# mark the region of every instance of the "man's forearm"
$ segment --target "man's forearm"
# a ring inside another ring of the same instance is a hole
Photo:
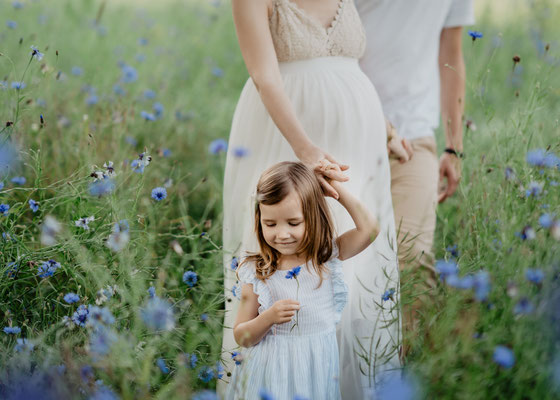
[[[442,122],[446,140],[446,147],[454,149],[461,152],[463,151],[463,127],[462,120],[464,109],[465,85],[465,66],[461,49],[461,28],[449,28],[443,30],[441,35],[439,60],[440,76],[440,91]]]

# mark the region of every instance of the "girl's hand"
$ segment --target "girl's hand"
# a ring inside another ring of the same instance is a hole
[[[282,324],[291,321],[296,312],[296,311],[300,309],[300,303],[297,301],[289,299],[277,300],[268,310],[265,311],[273,324]]]
[[[344,182],[349,179],[342,171],[348,170],[349,166],[338,162],[331,156],[320,149],[319,147],[312,146],[302,152],[296,152],[296,156],[308,167],[314,171],[326,195],[338,199],[338,193],[329,182],[330,180]]]

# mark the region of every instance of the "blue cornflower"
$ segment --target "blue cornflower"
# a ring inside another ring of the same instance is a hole
[[[235,351],[233,352],[232,353],[231,358],[233,359],[236,365],[240,365],[242,363],[243,359],[242,353]]]
[[[116,233],[121,232],[129,232],[130,228],[128,221],[125,219],[119,221],[113,225],[112,232]]]
[[[526,191],[526,197],[535,196],[533,197],[538,197],[542,193],[543,187],[543,183],[535,182],[537,181],[534,181],[530,182],[529,187]]]
[[[13,1],[12,4],[13,8],[16,9],[20,9],[24,7],[24,4],[22,2],[18,1]]]
[[[9,19],[6,23],[6,26],[10,29],[16,29],[18,25],[17,22],[10,20]]]
[[[26,178],[22,176],[16,176],[18,177],[13,177],[11,180],[12,183],[19,185],[24,185],[26,182]]]
[[[217,67],[213,67],[211,71],[213,76],[219,77],[223,77],[224,73],[224,72],[221,68]]]
[[[146,60],[146,56],[144,54],[138,53],[135,57],[136,61],[140,62],[144,62]]]
[[[18,271],[18,267],[16,263],[17,262],[11,262],[7,264],[6,267],[5,275],[11,278],[16,276],[14,275],[16,275]]]
[[[512,367],[515,363],[515,358],[514,354],[510,348],[501,345],[495,347],[493,355],[493,360],[499,365],[504,368],[508,369]]]
[[[519,300],[519,302],[515,305],[514,310],[513,310],[515,314],[529,314],[533,312],[534,311],[534,307],[532,303],[526,298],[523,298]]]
[[[164,111],[164,107],[161,103],[157,102],[153,104],[152,109],[154,110],[155,116],[158,119],[162,117]]]
[[[156,361],[156,363],[159,368],[163,374],[167,374],[169,373],[169,369],[166,364],[164,359],[162,358],[158,358]]]
[[[528,226],[525,226],[520,234],[517,235],[523,240],[532,240],[536,238],[536,233],[534,229],[530,225],[526,225]]]
[[[4,188],[5,185],[4,182],[0,181],[0,190]]]
[[[91,106],[96,105],[99,101],[99,97],[95,94],[91,94],[85,99],[86,105]]]
[[[169,302],[156,296],[156,297],[149,299],[146,306],[141,311],[142,318],[146,325],[153,330],[158,331],[171,331],[175,326],[175,319],[172,306]]]
[[[89,311],[87,305],[80,305],[76,311],[74,313],[72,317],[72,321],[77,325],[85,328],[88,317]]]
[[[508,166],[508,167],[505,168],[505,179],[509,181],[515,179],[516,176],[514,171],[513,168],[512,168]]]
[[[95,359],[100,355],[104,355],[108,354],[110,350],[112,345],[118,340],[117,335],[110,329],[106,327],[101,325],[97,325],[94,330],[92,330],[90,337],[90,351]]]
[[[553,153],[541,148],[542,149],[537,149],[531,150],[527,152],[526,159],[527,163],[533,166],[540,167],[545,167],[552,168],[557,166],[560,162],[560,158]]]
[[[390,299],[394,301],[393,295],[395,294],[395,289],[393,288],[386,290],[384,294],[382,296],[382,301],[387,301]]]
[[[219,400],[219,398],[215,391],[208,390],[205,390],[198,392],[193,395],[192,400]]]
[[[44,56],[44,54],[39,51],[34,45],[31,46],[32,52],[29,54],[33,57],[31,58],[35,58],[39,61],[41,61]]]
[[[233,257],[231,261],[230,267],[232,270],[236,270],[237,269],[239,265],[239,261],[237,257]]]
[[[478,38],[482,38],[484,34],[478,31],[468,30],[468,35],[472,37],[473,42]]]
[[[61,267],[61,264],[57,262],[54,260],[50,259],[50,260],[43,262],[38,268],[38,276],[42,278],[44,278],[52,276],[57,269]]]
[[[474,289],[475,293],[475,299],[479,301],[486,301],[490,292],[491,286],[490,277],[487,271],[479,271],[473,276],[473,280],[472,285]]]
[[[446,278],[446,284],[451,287],[453,287],[459,289],[464,289],[464,290],[472,288],[474,284],[474,280],[473,276],[469,275],[462,277],[457,276],[459,275],[453,274],[455,275],[451,275]]]
[[[13,326],[15,327],[4,327],[3,331],[7,334],[18,334],[22,331],[21,330],[18,326]]]
[[[113,92],[117,95],[122,96],[126,95],[126,91],[123,87],[118,84],[114,84],[116,85],[113,85]]]
[[[199,372],[198,377],[198,378],[205,383],[207,383],[214,379],[214,373],[213,369],[208,366],[204,366],[204,368],[203,366]]]
[[[149,113],[149,112],[143,110],[142,112],[141,110],[141,116],[144,120],[149,121],[156,121],[157,118],[156,117],[153,113]]]
[[[30,208],[34,213],[38,211],[39,209],[39,203],[35,201],[32,199],[30,199],[28,203],[29,203]]]
[[[198,277],[196,273],[193,271],[186,271],[183,275],[182,279],[184,283],[188,285],[189,287],[193,287],[197,282],[198,281]]]
[[[160,201],[166,198],[167,196],[167,192],[165,188],[163,187],[157,187],[152,190],[151,195],[152,198],[157,201]]]
[[[0,214],[7,216],[9,213],[10,206],[7,204],[0,204]]]
[[[148,44],[148,39],[143,37],[142,37],[138,39],[138,44],[142,46],[144,46]]]
[[[539,219],[539,223],[543,228],[547,229],[551,227],[554,221],[554,215],[549,213],[544,213],[546,214],[542,214]]]
[[[202,322],[207,322],[209,317],[207,313],[202,313],[204,314],[201,314],[200,318]]]
[[[83,75],[83,70],[82,68],[77,66],[73,66],[71,70],[71,74],[76,76],[80,76]]]
[[[147,290],[149,294],[150,298],[154,298],[156,296],[155,287],[151,286],[150,286],[148,290]]]
[[[101,197],[105,195],[109,194],[113,192],[115,188],[115,184],[113,179],[106,177],[90,184],[89,189],[91,195]]]
[[[373,392],[377,395],[372,397],[381,400],[411,400],[419,398],[419,390],[417,382],[408,374],[397,371],[392,372],[386,372],[387,377],[382,380],[383,383]]]
[[[79,295],[78,295],[74,293],[68,293],[64,296],[64,300],[69,304],[75,303],[79,301],[80,299]]]
[[[459,257],[460,253],[458,249],[458,245],[456,244],[452,245],[454,246],[448,246],[446,249],[446,251],[450,253],[452,257],[456,257],[455,258]]]
[[[286,273],[286,274],[285,278],[288,279],[297,278],[301,270],[301,266],[296,266]]]
[[[144,89],[143,96],[147,99],[154,99],[156,96],[156,92],[150,89],[146,89],[145,91]]]
[[[538,285],[541,284],[544,278],[544,273],[541,269],[537,269],[529,268],[526,271],[525,276],[528,281]]]
[[[212,141],[209,146],[209,151],[210,153],[215,155],[226,151],[228,146],[228,144],[226,140],[222,139],[217,139],[213,141]]]
[[[241,146],[237,146],[239,147],[234,148],[233,153],[236,158],[242,158],[248,156],[250,152],[249,151],[247,148]]]
[[[183,355],[183,359],[187,368],[189,368],[194,369],[196,366],[198,361],[198,357],[194,353],[190,354],[188,353],[184,353]]]
[[[259,392],[259,400],[275,400],[274,396],[264,388],[261,388]]]
[[[97,306],[92,306],[88,308],[89,312],[88,321],[88,325],[90,326],[111,325],[115,323],[115,318],[107,307],[102,308]]]
[[[31,352],[35,348],[35,344],[32,343],[27,340],[29,339],[23,338],[17,338],[17,343],[14,348],[16,352]]]
[[[26,86],[26,84],[24,82],[14,81],[11,84],[11,88],[13,89],[20,90],[25,88]]]
[[[456,275],[458,272],[458,267],[456,262],[452,261],[441,260],[437,260],[435,266],[437,272],[439,273],[441,281],[444,281],[448,276],[452,275]]]
[[[138,78],[138,74],[136,70],[136,69],[131,66],[127,65],[124,65],[121,70],[122,71],[122,75],[121,80],[123,83],[131,83],[135,82]]]

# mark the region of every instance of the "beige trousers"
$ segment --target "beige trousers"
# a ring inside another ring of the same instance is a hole
[[[392,196],[398,240],[398,255],[401,274],[401,281],[403,308],[403,325],[405,336],[415,334],[418,321],[418,315],[427,296],[422,296],[436,285],[436,277],[432,249],[436,220],[437,192],[439,175],[439,171],[435,140],[432,136],[413,140],[411,142],[414,153],[411,160],[403,164],[397,160],[391,159],[391,186]]]

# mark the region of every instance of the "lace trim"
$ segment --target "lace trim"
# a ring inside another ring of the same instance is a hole
[[[284,0],[289,6],[306,19],[313,24],[321,28],[328,36],[337,25],[343,10],[345,4],[348,0],[339,0],[336,12],[328,27],[323,26],[317,19],[304,10],[296,3],[292,0]],[[283,0],[277,0],[275,5],[277,5]]]
[[[253,267],[249,265],[244,265],[239,269],[238,274],[241,282],[247,284],[253,284],[253,291],[258,297],[259,307],[258,312],[260,314],[272,306],[273,303],[271,294],[269,288],[266,283],[258,279],[255,274]]]

